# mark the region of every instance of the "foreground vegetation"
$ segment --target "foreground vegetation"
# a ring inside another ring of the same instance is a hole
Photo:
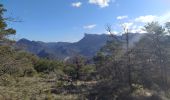
[[[170,71],[169,67],[170,63],[170,36],[169,37],[170,31],[170,22],[167,22],[163,27],[157,22],[152,22],[144,26],[145,34],[138,36],[138,41],[134,42],[130,42],[130,35],[131,35],[128,31],[128,29],[124,28],[125,30],[124,38],[122,40],[115,38],[113,34],[110,41],[107,44],[102,50],[95,58],[96,66],[98,74],[98,83],[91,91],[89,98],[101,100],[169,100],[170,85],[170,79],[168,76],[170,75]],[[110,27],[107,27],[109,32],[112,34]]]

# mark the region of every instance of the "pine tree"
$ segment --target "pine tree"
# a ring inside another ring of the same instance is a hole
[[[8,39],[8,36],[13,35],[15,35],[16,31],[12,28],[8,28],[6,21],[8,20],[8,18],[4,18],[4,12],[8,11],[4,8],[2,4],[0,4],[0,43],[3,44],[7,42],[8,42],[8,43],[12,41]]]

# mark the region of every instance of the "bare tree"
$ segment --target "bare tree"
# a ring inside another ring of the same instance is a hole
[[[128,73],[128,82],[130,89],[131,92],[132,90],[132,77],[131,72],[132,74],[131,61],[130,53],[129,40],[129,30],[127,26],[123,25],[122,25],[124,32],[125,36],[126,34],[126,40],[125,38],[126,42],[126,54],[125,52],[126,56],[126,64],[128,72],[127,75]]]

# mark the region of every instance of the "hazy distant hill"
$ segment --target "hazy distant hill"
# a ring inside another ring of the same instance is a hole
[[[52,58],[65,59],[65,58],[74,56],[78,54],[82,55],[86,57],[93,57],[100,49],[100,48],[104,46],[109,38],[109,35],[104,34],[100,35],[94,34],[85,34],[83,38],[79,41],[74,43],[62,42],[54,42],[48,43],[37,41],[31,41],[26,39],[22,39],[20,40],[16,43],[17,47],[19,47],[27,51],[37,55],[40,57],[48,57]],[[139,34],[131,34],[130,33],[131,41],[137,41],[140,36]],[[124,35],[122,36],[117,36],[117,38],[122,39],[125,37]]]
[[[45,57],[49,56],[53,58],[55,58],[64,59],[64,58],[73,56],[78,54],[82,55],[86,57],[90,57],[94,56],[99,49],[106,44],[106,42],[109,36],[104,34],[100,35],[92,34],[85,34],[84,38],[79,41],[74,43],[62,42],[52,42],[48,43],[36,41],[31,41],[26,39],[22,39],[20,40],[16,43],[17,47],[19,47],[27,51],[37,55],[41,57]]]

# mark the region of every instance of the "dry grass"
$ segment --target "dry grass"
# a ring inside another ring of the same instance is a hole
[[[68,94],[66,95],[62,94],[56,95],[58,94],[52,94],[49,92],[47,92],[48,89],[49,91],[51,87],[55,85],[55,82],[47,82],[43,81],[46,80],[38,77],[30,77],[32,78],[26,77],[22,77],[24,78],[16,78],[15,80],[11,80],[16,82],[12,82],[15,84],[10,85],[0,86],[0,100],[31,100],[29,99],[38,100],[76,100],[78,99],[78,95],[74,95]]]

